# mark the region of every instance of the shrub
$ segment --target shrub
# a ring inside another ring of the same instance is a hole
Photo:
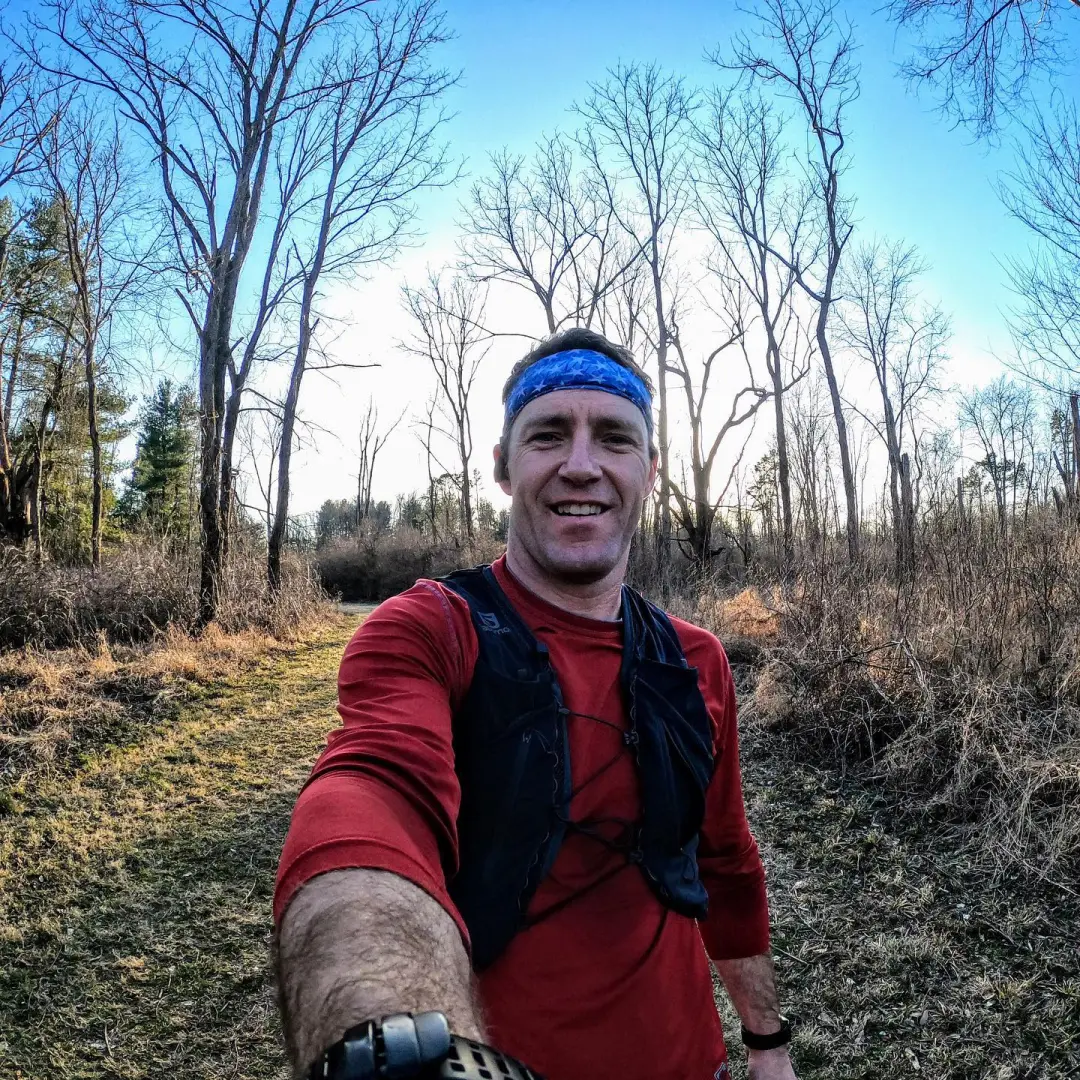
[[[992,526],[927,536],[916,579],[900,586],[891,575],[888,546],[870,542],[855,567],[839,547],[805,558],[785,583],[758,576],[753,599],[724,597],[716,585],[686,602],[689,614],[717,631],[723,640],[734,631],[732,658],[745,657],[745,643],[754,641],[760,662],[754,692],[744,701],[744,720],[794,740],[801,750],[892,789],[897,813],[925,812],[959,825],[996,866],[1050,873],[1080,861],[1080,538],[1074,525],[1040,512],[1006,536]]]
[[[439,542],[413,528],[399,527],[389,532],[339,540],[320,550],[317,555],[318,573],[323,589],[347,601],[379,601],[410,588],[418,578],[439,577],[460,568],[492,561],[501,553],[503,545],[489,536],[478,537],[472,546],[452,541]]]
[[[198,569],[194,562],[155,545],[127,545],[105,555],[97,572],[87,566],[39,565],[19,550],[0,546],[0,649],[30,646],[41,648],[96,647],[100,641],[126,645],[151,640],[170,628],[189,633],[196,626]],[[286,560],[283,588],[272,596],[266,585],[265,559],[258,551],[235,551],[223,582],[218,622],[229,632],[253,627],[283,635],[316,613],[324,598],[311,567],[294,555]]]

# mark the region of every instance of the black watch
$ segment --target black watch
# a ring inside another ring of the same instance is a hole
[[[308,1080],[395,1080],[449,1078],[460,1080],[544,1080],[539,1075],[511,1057],[483,1044],[452,1034],[445,1015],[439,1011],[416,1014],[403,1013],[387,1016],[380,1021],[368,1020],[348,1030],[343,1038],[328,1048],[310,1067],[307,1073]]]
[[[743,1025],[741,1031],[742,1042],[747,1048],[757,1050],[772,1050],[786,1045],[791,1042],[792,1030],[790,1022],[785,1016],[779,1016],[781,1026],[778,1031],[764,1035],[751,1032]]]

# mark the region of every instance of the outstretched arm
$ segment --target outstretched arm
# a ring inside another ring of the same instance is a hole
[[[398,1012],[443,1011],[455,1033],[484,1042],[482,1019],[474,992],[470,963],[456,922],[437,901],[408,880],[392,873],[363,869],[350,869],[321,874],[302,887],[286,910],[280,928],[275,956],[282,1016],[289,1055],[297,1077],[350,1027],[364,1020]]]
[[[304,1069],[355,1024],[398,1011],[442,1010],[458,1035],[478,1037],[482,1026],[473,1000],[464,926],[447,892],[446,879],[457,862],[456,820],[460,798],[452,744],[452,703],[469,681],[476,651],[466,606],[459,611],[429,582],[384,603],[358,631],[345,652],[339,678],[339,707],[344,725],[332,734],[297,802],[279,866],[274,905],[278,986],[289,1051],[295,1070]]]

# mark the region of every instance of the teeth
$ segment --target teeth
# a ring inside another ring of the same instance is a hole
[[[590,516],[600,514],[604,508],[596,504],[583,503],[581,504],[564,504],[555,508],[555,513],[566,516]]]

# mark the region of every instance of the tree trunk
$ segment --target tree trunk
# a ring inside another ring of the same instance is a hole
[[[44,560],[43,534],[42,523],[42,486],[41,482],[42,470],[42,454],[39,447],[35,453],[32,476],[29,488],[29,504],[30,532],[34,547],[34,559],[40,565]]]
[[[654,232],[651,269],[652,273],[657,324],[658,398],[659,409],[658,426],[660,486],[659,501],[657,561],[662,592],[666,592],[666,569],[668,565],[670,540],[672,535],[670,506],[671,492],[668,429],[667,380],[667,354],[668,344],[656,237]]]
[[[101,445],[98,427],[97,387],[93,339],[89,336],[85,345],[85,371],[87,386],[87,414],[92,456],[92,509],[91,542],[92,566],[95,570],[100,566],[101,554],[101,526],[103,487]]]
[[[1071,489],[1076,494],[1078,506],[1080,503],[1080,393],[1074,391],[1069,394],[1069,403],[1072,431],[1072,438],[1074,481]]]
[[[222,433],[220,486],[219,495],[219,516],[221,523],[221,556],[223,564],[228,560],[230,543],[230,530],[234,484],[233,463],[233,455],[242,399],[243,386],[234,386],[226,404]]]
[[[846,529],[849,560],[855,564],[859,554],[859,526],[857,511],[854,474],[851,461],[846,423],[826,330],[832,285],[832,273],[830,273],[825,292],[826,299],[821,302],[816,327],[816,337],[821,355],[828,385],[838,437],[847,516]]]
[[[790,484],[790,474],[783,397],[784,390],[779,351],[774,340],[770,340],[768,348],[772,355],[771,373],[773,388],[778,474],[778,482],[782,521],[782,562],[785,570],[790,568],[794,560],[793,541],[793,523]]]
[[[887,451],[889,488],[892,530],[896,569],[898,580],[904,581],[907,562],[905,555],[904,524],[905,520],[902,506],[901,487],[901,479],[903,467],[903,459],[907,455],[901,455],[896,430],[896,421],[888,391],[879,374],[879,387],[882,395],[886,445]]]
[[[199,507],[200,515],[200,564],[199,627],[206,627],[216,616],[220,599],[220,581],[223,564],[221,521],[219,503],[220,487],[222,404],[228,343],[220,340],[221,315],[215,310],[207,321],[210,327],[202,333],[199,377],[201,446]],[[212,298],[210,302],[215,308],[219,305]]]
[[[899,563],[901,581],[907,583],[913,580],[915,572],[915,537],[914,502],[911,475],[911,466],[910,457],[906,452],[900,455],[900,495],[901,507]]]
[[[35,438],[31,477],[28,485],[29,497],[26,501],[24,514],[29,526],[30,537],[34,545],[35,559],[40,563],[44,557],[42,500],[43,500],[42,479],[45,448],[45,438],[49,416],[52,411],[54,403],[59,397],[62,386],[63,356],[57,367],[51,394],[47,391],[34,434]],[[67,351],[65,342],[64,354]]]
[[[473,540],[473,524],[471,479],[469,475],[469,462],[463,436],[459,441],[459,454],[462,466],[462,514],[465,533],[467,541],[471,546]]]
[[[314,295],[314,282],[308,278],[301,306],[301,326],[287,394],[283,409],[281,440],[279,447],[277,494],[273,525],[268,540],[267,564],[269,588],[276,592],[281,586],[281,558],[287,527],[290,486],[290,464],[298,400],[313,329],[310,316]]]
[[[0,402],[0,529],[4,522],[15,518],[16,490],[13,474],[13,462],[9,439],[10,418],[14,399],[14,390],[21,350],[24,317],[20,307],[16,329],[15,344],[11,354],[9,373],[6,388],[0,387],[3,392],[3,396]],[[3,376],[0,370],[0,382]]]

